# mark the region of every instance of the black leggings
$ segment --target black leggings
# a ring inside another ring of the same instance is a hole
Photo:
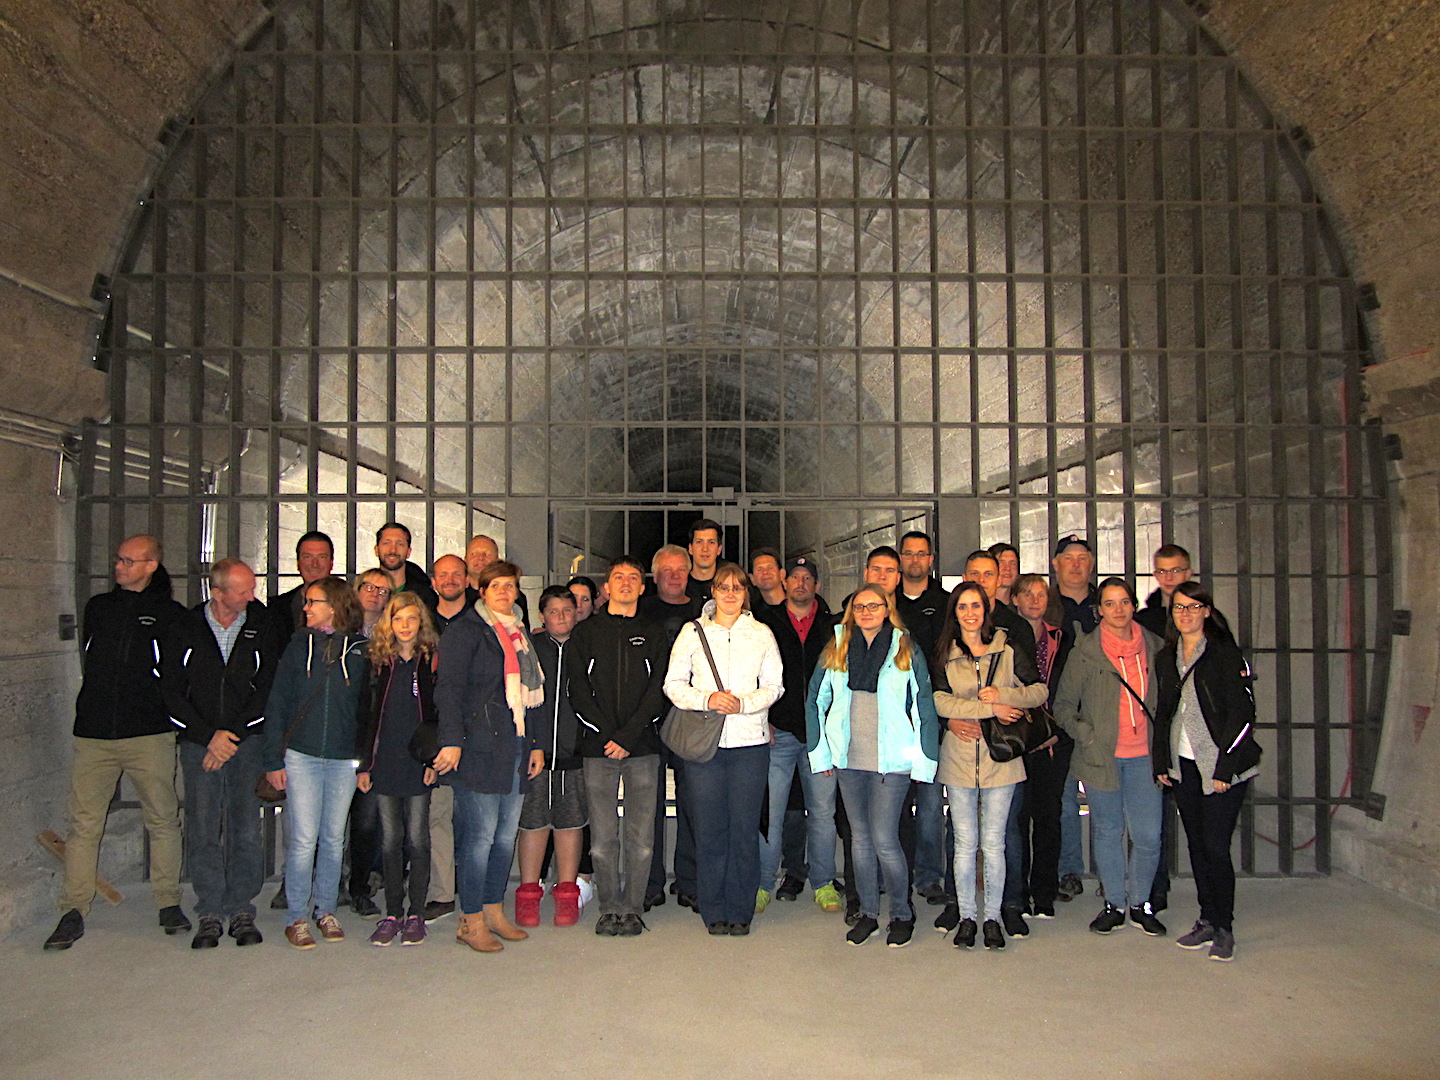
[[[1218,929],[1229,931],[1233,929],[1235,874],[1230,852],[1233,834],[1248,786],[1248,781],[1235,784],[1225,793],[1203,794],[1200,775],[1194,760],[1181,757],[1180,762],[1181,777],[1175,792],[1175,800],[1185,832],[1200,906],[1200,918]]]

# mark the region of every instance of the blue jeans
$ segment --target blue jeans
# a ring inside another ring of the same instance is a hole
[[[945,876],[944,836],[945,832],[945,793],[943,785],[936,783],[916,782],[914,804],[915,815],[914,884],[917,889],[934,884],[943,884]]]
[[[1058,870],[1059,876],[1073,875],[1080,878],[1084,872],[1083,844],[1079,808],[1079,783],[1072,771],[1064,781],[1060,821],[1061,843]]]
[[[471,915],[480,912],[484,905],[503,902],[508,884],[523,796],[517,792],[502,794],[482,794],[456,785],[454,792],[455,862],[458,900],[461,912]]]
[[[860,900],[860,913],[879,920],[879,873],[883,873],[886,892],[890,897],[890,919],[912,920],[914,916],[910,901],[908,869],[899,837],[899,822],[910,782],[909,773],[880,773],[840,768],[837,772],[839,789],[844,799],[851,830],[855,884]]]
[[[710,762],[687,762],[686,771],[696,851],[697,897],[702,919],[708,924],[716,922],[749,924],[753,918],[756,898],[755,883],[759,874],[759,846],[756,839],[769,768],[770,746],[760,745],[718,749]],[[778,836],[783,818],[783,807],[775,830]]]
[[[782,835],[792,778],[798,770],[803,791],[806,813],[805,831],[810,884],[814,890],[832,882],[835,876],[836,831],[835,824],[835,776],[817,776],[811,772],[805,744],[790,733],[777,730],[770,754],[768,785],[769,813],[769,834],[761,838],[759,888],[773,889],[778,876],[782,852]]]
[[[260,824],[260,801],[254,793],[256,782],[263,771],[261,738],[251,737],[239,743],[233,756],[218,770],[207,772],[201,768],[207,747],[181,739],[180,758],[185,784],[185,843],[191,879],[197,896],[196,914],[224,918],[242,913],[255,915],[254,899],[265,881]]]
[[[1088,790],[1094,855],[1107,903],[1123,909],[1148,902],[1159,860],[1163,802],[1161,792],[1156,784],[1149,755],[1114,759],[1119,779],[1119,789],[1114,791]],[[1127,869],[1126,832],[1131,840]]]
[[[984,920],[999,920],[1006,877],[1005,837],[1010,807],[1016,786],[1012,785],[986,788],[947,786],[951,820],[954,830],[954,871],[957,902],[962,918],[974,919],[977,915],[976,886],[976,849],[982,850],[985,885]]]
[[[324,759],[287,749],[284,756],[287,789],[285,889],[290,923],[309,919],[314,915],[333,914],[336,908],[346,828],[351,800],[356,789],[356,762],[348,759]]]

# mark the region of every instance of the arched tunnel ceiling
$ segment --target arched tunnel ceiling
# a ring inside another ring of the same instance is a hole
[[[961,4],[949,25],[927,25],[925,4],[790,6],[771,18],[744,4],[512,5],[484,9],[477,24],[483,52],[466,53],[457,9],[371,3],[289,6],[206,105],[161,189],[235,193],[234,215],[169,215],[166,257],[194,249],[212,266],[261,266],[318,278],[318,303],[287,289],[278,336],[264,290],[245,291],[237,317],[255,325],[246,338],[292,347],[282,378],[285,417],[346,416],[348,371],[357,368],[357,420],[422,420],[435,409],[402,373],[419,361],[436,368],[439,401],[510,351],[511,422],[599,421],[632,427],[681,421],[893,420],[897,395],[933,394],[895,353],[968,348],[973,365],[993,368],[995,351],[1019,353],[1006,379],[948,379],[933,417],[1005,413],[1013,379],[1022,413],[1054,400],[1046,421],[1079,425],[1109,411],[1135,421],[1159,415],[1156,364],[1138,363],[1122,378],[1116,364],[1065,363],[1056,353],[1234,343],[1265,330],[1267,279],[1294,266],[1335,274],[1333,253],[1287,217],[1264,243],[1246,241],[1243,211],[1282,200],[1313,214],[1313,196],[1299,171],[1276,167],[1274,125],[1185,13],[1141,2],[1039,5],[1050,21],[1017,16],[1034,5]],[[599,491],[789,488],[776,438],[733,440],[746,460],[704,475],[667,461],[654,427],[607,456],[613,473],[586,480]],[[1122,297],[1121,278],[1218,268],[1256,283],[1217,303],[1202,299],[1153,318],[1154,289]],[[1006,446],[982,443],[977,487],[1002,491],[1018,478]],[[1206,388],[1203,412],[1210,421],[1236,415],[1240,382]],[[1194,386],[1170,385],[1168,408],[1182,415],[1202,410]],[[170,311],[167,339],[204,341],[209,331]],[[897,473],[882,444],[877,458],[860,451],[856,475]],[[1044,439],[1030,438],[1019,477],[1044,467]],[[1078,425],[1058,446],[1062,467],[1086,446]],[[318,40],[338,53],[336,63],[294,60]],[[439,432],[437,457],[464,455],[459,437]],[[392,393],[382,351],[399,349],[401,374]],[[269,404],[269,380],[257,369],[245,393]],[[941,356],[937,372],[965,376],[967,362]],[[245,199],[280,196],[250,215]],[[131,322],[148,318],[140,297]]]

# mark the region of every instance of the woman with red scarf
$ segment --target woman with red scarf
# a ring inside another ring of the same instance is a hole
[[[1093,850],[1105,897],[1105,906],[1089,926],[1093,932],[1106,935],[1126,922],[1127,909],[1131,923],[1153,937],[1167,933],[1150,907],[1148,897],[1160,856],[1162,797],[1151,768],[1152,717],[1157,698],[1155,658],[1163,642],[1134,621],[1136,597],[1128,582],[1113,576],[1099,586],[1100,625],[1078,642],[1069,655],[1054,701],[1054,719],[1076,740],[1071,768],[1083,784],[1089,801]]]
[[[522,801],[530,779],[542,770],[545,758],[535,738],[536,725],[543,722],[543,676],[530,638],[516,607],[520,569],[511,562],[496,560],[479,573],[480,598],[448,626],[440,652],[435,692],[441,749],[434,762],[435,771],[454,788],[455,858],[460,921],[456,939],[482,953],[503,950],[501,940],[518,941],[529,936],[506,917],[504,905]]]

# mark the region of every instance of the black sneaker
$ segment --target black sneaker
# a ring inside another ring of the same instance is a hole
[[[977,926],[973,919],[966,918],[960,921],[953,943],[955,947],[973,948],[976,940]]]
[[[715,936],[729,936],[731,932],[730,924],[721,921],[718,921],[707,924],[707,930],[710,935]]]
[[[983,925],[983,945],[988,950],[999,950],[1005,948],[1005,940],[1000,923],[995,920],[986,920]]]
[[[615,932],[617,936],[639,936],[647,927],[640,915],[631,913],[617,916],[617,927]]]
[[[749,935],[751,927],[749,923],[734,922],[729,924],[729,934],[732,936],[745,936]]]
[[[263,937],[255,925],[253,916],[247,912],[235,914],[231,919],[228,930],[228,935],[234,939],[237,946],[249,946],[263,943]]]
[[[699,910],[697,897],[693,894],[682,892],[677,892],[676,895],[677,904],[682,907],[687,908],[697,913]]]
[[[356,915],[363,917],[372,917],[379,914],[379,909],[370,895],[364,894],[352,894],[350,906]]]
[[[43,944],[45,950],[52,951],[68,949],[84,935],[84,921],[78,909],[71,909],[62,915],[56,928]]]
[[[1084,892],[1084,884],[1076,874],[1066,874],[1061,878],[1058,886],[1057,899],[1066,903]]]
[[[423,914],[425,923],[431,923],[454,913],[455,907],[455,902],[430,901],[425,906]]]
[[[271,910],[288,910],[288,904],[285,886],[283,880],[278,890],[271,900],[269,906]]]
[[[949,933],[955,930],[961,920],[958,906],[954,904],[948,904],[935,919],[933,925],[935,930],[941,933]]]
[[[1203,919],[1197,921],[1190,931],[1176,940],[1176,945],[1184,949],[1191,950],[1203,948],[1214,940],[1216,931],[1212,924]]]
[[[776,892],[775,898],[779,901],[793,902],[797,900],[804,888],[804,880],[792,875],[786,875]]]
[[[179,905],[172,905],[159,910],[157,922],[167,935],[175,935],[192,930],[192,924]]]
[[[913,935],[915,921],[913,918],[908,920],[892,919],[888,925],[886,943],[889,948],[902,948],[910,943]]]
[[[1150,936],[1161,936],[1167,934],[1167,928],[1155,915],[1148,901],[1143,905],[1130,908],[1129,915],[1131,923]]]
[[[1033,904],[1033,911],[1034,917],[1041,919],[1051,919],[1055,918],[1056,912],[1055,905],[1053,900],[1036,900]]]
[[[1027,936],[1029,932],[1029,927],[1020,911],[1013,908],[1002,908],[1001,915],[1005,933],[1013,938]]]
[[[224,933],[224,926],[219,918],[212,916],[200,916],[199,921],[199,927],[192,939],[191,948],[198,950],[218,947],[219,942]]]
[[[848,926],[852,927],[856,926],[861,917],[860,908],[860,902],[858,896],[846,896],[846,904],[845,921]]]
[[[1108,934],[1117,928],[1124,925],[1126,916],[1124,911],[1107,903],[1101,911],[1089,925],[1090,930],[1098,934]]]
[[[643,903],[643,910],[648,913],[653,907],[657,907],[666,903],[666,894],[662,890],[646,897]]]
[[[620,927],[620,916],[613,914],[601,914],[595,926],[595,933],[600,936],[618,936]]]
[[[916,894],[926,900],[929,905],[940,906],[946,904],[948,900],[943,884],[937,881],[916,890]]]
[[[849,944],[856,946],[863,945],[879,928],[878,922],[874,917],[861,914],[857,919],[853,926],[846,935],[846,939]]]

